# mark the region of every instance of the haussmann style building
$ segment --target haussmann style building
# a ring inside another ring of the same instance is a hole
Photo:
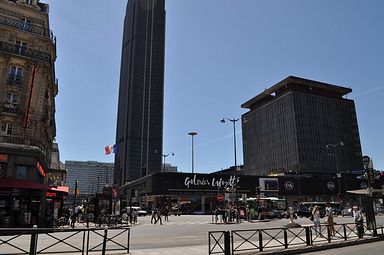
[[[0,145],[0,226],[22,226],[43,225],[46,212],[55,207],[47,202],[55,203],[55,198],[58,194],[58,187],[52,187],[48,185],[48,180],[53,183],[52,178],[47,175],[51,166],[51,161],[54,139],[56,135],[55,110],[55,97],[58,92],[58,86],[55,76],[56,42],[49,25],[48,5],[35,0],[0,0]]]

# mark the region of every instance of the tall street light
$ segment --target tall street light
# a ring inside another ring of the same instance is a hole
[[[189,132],[188,135],[190,135],[192,139],[192,173],[194,173],[194,136],[198,134],[197,132]]]
[[[237,161],[236,144],[236,122],[240,120],[240,118],[231,118],[233,119],[227,118],[223,118],[219,121],[222,123],[224,123],[227,121],[225,120],[232,122],[233,124],[233,126],[234,148],[235,174],[235,202],[237,209],[238,207],[238,189],[237,180],[238,182],[237,175]],[[237,219],[237,224],[238,222],[238,217]]]
[[[341,141],[335,144],[327,144],[326,146],[327,152],[329,156],[333,156],[334,158],[335,165],[336,169],[336,173],[338,181],[339,191],[339,197],[341,194],[341,187],[340,182],[341,174],[339,171],[338,160],[337,156],[337,152],[336,148],[339,146],[344,146],[344,142]],[[331,148],[333,148],[333,152],[332,153]]]
[[[240,118],[236,119],[236,118],[229,119],[231,118],[223,118],[219,121],[222,123],[224,123],[227,121],[225,120],[232,122],[233,124],[233,129],[234,145],[234,154],[235,168],[237,171],[237,161],[236,144],[236,122],[240,120]]]
[[[162,154],[163,160],[163,172],[165,172],[165,163],[166,157],[170,156],[168,155],[174,156],[174,153],[172,152],[166,154]]]

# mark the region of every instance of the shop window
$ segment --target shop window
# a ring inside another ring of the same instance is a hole
[[[27,179],[27,170],[28,170],[27,166],[17,166],[16,169],[16,178],[19,179]]]

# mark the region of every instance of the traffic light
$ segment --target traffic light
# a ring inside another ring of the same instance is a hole
[[[258,186],[256,186],[255,189],[256,196],[260,196],[260,187]]]

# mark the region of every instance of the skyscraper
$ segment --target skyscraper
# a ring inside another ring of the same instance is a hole
[[[245,170],[246,174],[264,175],[272,173],[290,172],[305,173],[345,173],[362,169],[362,155],[354,101],[343,97],[352,91],[352,89],[297,77],[290,76],[241,105],[250,110],[243,115],[243,143]]]
[[[165,0],[128,0],[124,25],[121,64],[119,94],[117,120],[116,142],[118,150],[115,154],[115,184],[121,185],[128,181],[134,180],[155,172],[161,172],[162,148],[163,119],[164,69],[165,29]]]

